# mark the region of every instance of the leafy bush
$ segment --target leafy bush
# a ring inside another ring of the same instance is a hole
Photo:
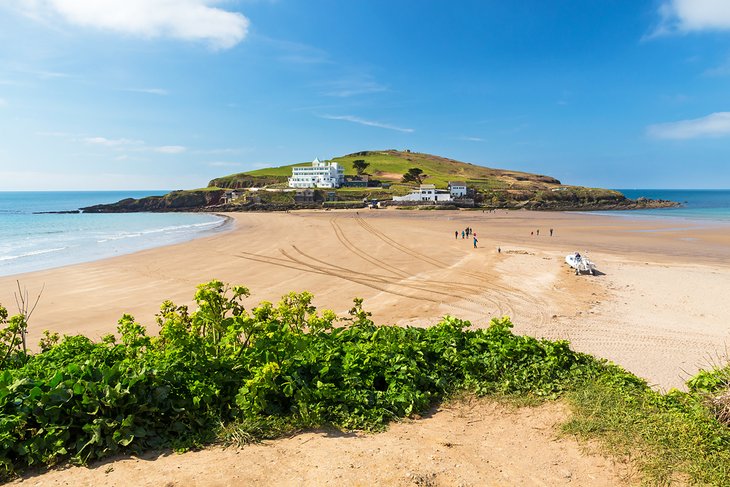
[[[330,311],[317,313],[309,293],[289,294],[277,305],[265,302],[247,312],[243,304],[249,290],[215,281],[200,286],[195,296],[197,311],[190,313],[187,307],[164,302],[157,317],[159,336],[148,336],[146,329],[127,314],[119,320],[118,339],[111,335],[96,343],[82,336],[46,337],[41,352],[18,360],[7,360],[0,376],[0,462],[7,473],[31,465],[53,464],[67,457],[82,462],[120,452],[166,447],[185,448],[212,440],[219,424],[288,424],[290,428],[329,424],[344,428],[380,429],[390,420],[422,411],[456,389],[467,388],[482,394],[494,392],[555,396],[578,377],[593,375],[602,367],[595,359],[570,351],[566,342],[550,342],[512,335],[508,319],[494,320],[487,330],[468,330],[469,323],[448,316],[436,326],[424,329],[374,325],[357,299],[348,319],[340,320]],[[11,318],[3,336],[8,357],[20,357],[22,352],[11,338],[15,324]]]
[[[567,342],[542,340],[512,334],[509,319],[493,319],[489,328],[472,330],[468,322],[448,316],[430,329],[375,325],[357,298],[347,318],[339,318],[331,311],[316,312],[310,293],[289,293],[276,305],[265,301],[249,311],[243,306],[249,290],[212,281],[197,288],[195,312],[166,301],[156,317],[159,335],[149,336],[145,327],[126,314],[118,321],[118,333],[94,342],[83,336],[44,335],[38,354],[27,353],[20,337],[28,322],[24,314],[12,318],[0,307],[0,351],[4,357],[0,377],[0,476],[6,477],[28,466],[51,465],[67,459],[80,463],[122,452],[139,452],[149,449],[194,447],[221,438],[245,441],[274,436],[296,428],[330,425],[347,429],[380,430],[391,420],[424,411],[434,403],[458,391],[555,399],[567,392],[577,412],[566,429],[600,439],[618,454],[636,452],[647,475],[658,482],[670,482],[677,470],[697,481],[721,484],[728,482],[730,431],[713,417],[704,394],[718,392],[719,373],[702,373],[690,383],[691,393],[671,392],[665,395],[652,391],[643,380],[601,360],[571,351]]]

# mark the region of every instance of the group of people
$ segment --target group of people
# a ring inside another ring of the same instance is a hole
[[[474,248],[477,248],[477,244],[478,242],[476,234],[474,233],[472,227],[468,227],[461,231],[461,234],[462,240],[471,236],[473,239],[473,244]],[[459,235],[459,230],[455,231],[455,239],[458,239]]]
[[[540,230],[538,229],[534,232],[531,231],[531,235],[534,235],[539,236],[540,232]],[[550,228],[549,231],[550,236],[552,237],[553,235],[553,228]]]

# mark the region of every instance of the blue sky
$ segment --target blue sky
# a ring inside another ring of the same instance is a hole
[[[0,0],[0,190],[169,189],[201,187],[214,177],[261,167],[332,157],[362,150],[397,148],[436,154],[488,166],[548,174],[570,184],[624,188],[730,188],[730,2],[723,0],[443,0],[124,0]]]

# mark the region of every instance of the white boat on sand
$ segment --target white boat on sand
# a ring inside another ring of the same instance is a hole
[[[575,274],[578,275],[583,272],[587,272],[593,275],[596,268],[596,266],[586,255],[582,255],[578,252],[576,252],[566,256],[565,260],[568,265],[575,269]]]

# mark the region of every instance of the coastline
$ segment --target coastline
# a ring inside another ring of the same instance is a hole
[[[189,305],[196,285],[214,278],[251,288],[248,309],[263,300],[276,301],[288,291],[311,291],[318,306],[345,315],[355,297],[363,297],[376,322],[418,326],[430,325],[447,313],[473,322],[474,326],[486,326],[492,316],[510,315],[517,333],[571,341],[573,348],[612,360],[661,388],[682,387],[684,379],[723,354],[730,339],[730,325],[723,319],[730,310],[722,295],[730,286],[730,237],[724,228],[697,224],[678,229],[669,222],[564,213],[517,211],[486,213],[476,211],[420,212],[391,210],[335,211],[223,214],[226,230],[176,244],[75,265],[0,278],[0,300],[11,312],[16,279],[33,295],[45,285],[41,301],[30,323],[29,343],[36,344],[44,328],[67,334],[83,333],[94,339],[114,331],[122,313],[131,313],[154,333],[154,315],[163,299]],[[567,252],[588,249],[602,275],[576,277],[562,261]],[[470,225],[478,235],[479,249],[473,249],[470,240],[454,239],[454,231]],[[548,228],[555,228],[554,237],[548,237]],[[540,237],[529,233],[541,227]]]
[[[226,231],[233,222],[228,216],[212,212],[202,218],[197,215],[175,215],[174,219],[138,217],[133,215],[131,222],[126,217],[102,216],[104,221],[98,221],[99,215],[83,216],[69,212],[33,212],[32,216],[39,215],[42,220],[27,219],[27,215],[19,215],[20,221],[10,222],[16,228],[25,229],[25,233],[18,231],[10,233],[4,241],[0,241],[4,254],[0,254],[0,276],[8,277],[101,260],[120,255],[132,254],[143,250],[172,245]],[[52,234],[50,240],[45,234]]]

